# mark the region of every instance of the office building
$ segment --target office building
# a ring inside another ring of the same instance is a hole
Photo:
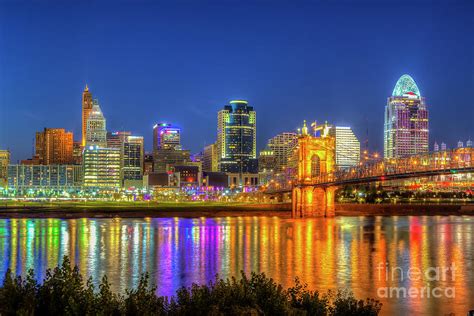
[[[73,144],[73,164],[76,164],[81,165],[82,163],[82,149],[83,151],[82,142],[80,141],[74,141]]]
[[[107,141],[106,120],[99,105],[98,100],[93,100],[93,104],[92,109],[89,114],[87,121],[86,136],[86,145],[89,146],[107,147]]]
[[[335,137],[336,166],[342,169],[346,169],[353,166],[357,166],[360,161],[360,142],[353,132],[350,127],[338,126],[332,126],[329,131],[329,135]]]
[[[387,104],[385,108],[384,125],[384,158],[394,158],[427,153],[429,141],[428,118],[428,111],[425,102],[425,98],[421,96],[420,92],[413,78],[408,75],[403,75],[397,82],[393,91],[392,96],[388,98]]]
[[[203,151],[203,171],[213,172],[217,172],[218,170],[218,158],[217,145],[218,144],[214,143],[206,146],[205,147]]]
[[[103,148],[96,145],[94,146],[86,146],[83,153],[84,186],[87,187],[98,188],[115,189],[121,187],[121,150],[118,148]]]
[[[159,149],[154,152],[153,160],[154,158],[154,164],[153,168],[154,172],[166,172],[170,170],[170,168],[176,165],[184,165],[190,161],[190,151],[188,150],[163,149]]]
[[[92,95],[89,90],[87,84],[82,94],[82,137],[81,141],[82,147],[84,147],[86,143],[86,142],[87,120],[91,111],[92,111],[93,103]]]
[[[82,166],[78,165],[8,165],[8,185],[9,189],[23,190],[28,189],[39,189],[43,190],[54,189],[80,189],[82,185]]]
[[[118,131],[116,132],[107,132],[107,147],[110,148],[121,148],[127,137],[132,135],[131,132],[127,131]]]
[[[47,165],[52,164],[74,164],[73,151],[73,132],[66,132],[65,129],[59,128],[44,128],[43,132],[37,132],[35,142],[35,154],[39,160],[39,164]]]
[[[277,163],[274,151],[267,147],[259,153],[258,163],[259,173],[259,184],[262,185],[269,183],[275,176],[277,172]]]
[[[125,187],[141,187],[143,182],[144,158],[144,140],[142,136],[137,136],[127,135],[124,140],[121,147],[121,173],[122,185]]]
[[[154,151],[163,149],[167,150],[168,149],[181,150],[181,129],[170,124],[166,123],[161,123],[153,125],[153,149]]]
[[[7,150],[0,150],[0,188],[5,187],[6,187],[8,178],[8,166],[10,163],[10,152]]]
[[[248,105],[248,102],[243,100],[234,100],[224,107],[218,114],[217,150],[218,154],[218,167],[219,171],[227,173],[229,176],[231,186],[258,185],[258,163],[256,151],[256,113],[253,107]]]
[[[144,175],[150,174],[153,173],[153,155],[150,153],[146,153],[144,156]]]
[[[288,165],[288,161],[294,150],[298,144],[298,137],[296,133],[290,132],[283,132],[273,137],[268,141],[267,148],[272,152],[275,159],[275,172],[281,172],[285,170]]]

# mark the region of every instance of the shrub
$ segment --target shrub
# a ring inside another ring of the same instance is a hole
[[[240,278],[221,279],[217,277],[206,285],[194,285],[178,289],[175,296],[169,298],[156,296],[156,287],[149,286],[149,274],[141,275],[137,287],[125,291],[124,295],[112,293],[107,277],[103,277],[97,291],[93,286],[92,279],[84,280],[76,266],[72,268],[68,258],[64,257],[62,264],[52,270],[48,269],[42,284],[38,284],[34,277],[34,271],[30,270],[25,278],[13,275],[9,269],[6,273],[3,284],[0,288],[0,315],[162,315],[325,315],[342,315],[378,315],[382,305],[374,299],[358,300],[348,291],[329,292],[322,295],[317,291],[311,291],[297,279],[293,287],[286,289],[264,274],[251,273],[249,277],[242,271]]]

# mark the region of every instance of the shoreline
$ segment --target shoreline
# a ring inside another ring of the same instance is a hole
[[[279,204],[236,204],[226,205],[220,204],[166,203],[150,205],[125,205],[101,204],[95,205],[67,204],[63,205],[59,204],[55,205],[24,205],[0,206],[0,218],[4,219],[13,218],[62,218],[66,219],[83,218],[113,218],[117,217],[126,218],[142,218],[146,217],[163,218],[180,217],[184,218],[215,217],[269,216],[275,216],[283,218],[291,218],[291,204],[287,203]],[[459,216],[464,215],[474,216],[474,205],[470,204],[336,204],[336,216],[418,216],[455,215]]]

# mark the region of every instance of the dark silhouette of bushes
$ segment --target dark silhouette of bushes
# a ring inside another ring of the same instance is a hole
[[[316,291],[311,291],[297,279],[293,287],[286,289],[263,274],[252,273],[249,277],[242,272],[240,279],[233,278],[224,280],[218,278],[206,285],[195,284],[188,288],[182,286],[171,299],[155,296],[156,287],[150,287],[148,274],[142,275],[136,288],[128,290],[123,295],[112,292],[106,275],[102,279],[97,290],[92,284],[92,279],[84,280],[77,267],[72,268],[68,258],[64,257],[62,265],[48,271],[42,284],[37,283],[34,277],[34,273],[31,269],[26,277],[12,275],[10,269],[6,273],[4,282],[0,290],[0,315],[173,315],[378,315],[382,305],[374,299],[357,300],[348,291],[330,292],[322,295]]]

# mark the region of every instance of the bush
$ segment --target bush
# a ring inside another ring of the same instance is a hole
[[[346,291],[328,292],[323,295],[316,291],[311,291],[297,279],[293,287],[286,289],[263,274],[253,273],[249,276],[242,272],[239,279],[233,278],[224,280],[217,277],[206,285],[194,284],[190,287],[181,287],[170,300],[155,295],[156,287],[149,287],[149,274],[142,275],[136,288],[127,290],[124,295],[113,293],[106,276],[103,277],[97,291],[92,284],[92,279],[84,280],[77,267],[72,268],[69,260],[66,256],[61,265],[52,270],[48,269],[43,284],[38,284],[34,277],[34,271],[30,270],[25,278],[13,275],[9,269],[6,273],[4,282],[0,290],[0,315],[161,315],[335,315],[378,315],[382,305],[377,301],[369,298],[365,301],[355,299],[351,293]]]

